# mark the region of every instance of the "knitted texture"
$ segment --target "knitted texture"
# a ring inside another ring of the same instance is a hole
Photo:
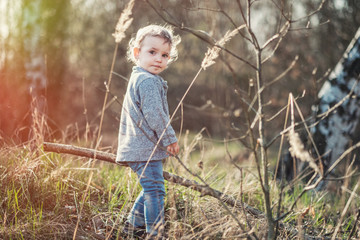
[[[173,143],[177,142],[175,132],[170,124],[166,127],[170,120],[167,99],[167,82],[163,80],[160,76],[152,74],[140,67],[133,67],[133,71],[130,78],[124,99],[122,108],[118,141],[118,145],[116,162],[127,161],[138,161],[161,160],[167,157],[166,151],[158,146],[160,146],[164,148]],[[157,147],[156,144],[162,134],[162,137]],[[156,148],[153,154],[154,147]],[[166,129],[164,134],[162,132]]]

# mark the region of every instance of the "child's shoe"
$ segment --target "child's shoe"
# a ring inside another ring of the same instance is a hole
[[[128,236],[135,237],[142,239],[144,239],[146,236],[146,230],[145,226],[139,227],[135,227],[132,225],[127,221],[126,220],[124,227],[122,231],[122,233]]]

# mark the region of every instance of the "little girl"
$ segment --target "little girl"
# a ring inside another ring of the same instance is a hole
[[[176,46],[180,41],[179,36],[174,36],[171,28],[154,25],[150,25],[138,30],[136,37],[130,40],[128,54],[128,58],[135,64],[129,81],[122,108],[116,162],[126,161],[131,169],[137,174],[142,190],[138,196],[127,219],[123,232],[130,235],[139,236],[145,234],[149,238],[154,238],[162,235],[164,222],[164,199],[165,193],[162,162],[169,154],[174,155],[178,154],[179,147],[175,133],[169,122],[169,112],[167,100],[167,83],[158,74],[165,70],[169,64],[177,58]]]

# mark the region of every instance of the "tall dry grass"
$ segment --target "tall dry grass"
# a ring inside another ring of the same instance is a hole
[[[94,163],[91,167],[83,164],[82,159],[74,157],[42,152],[41,144],[47,131],[45,117],[37,113],[35,108],[33,116],[33,137],[29,143],[21,146],[6,146],[0,150],[0,176],[1,184],[0,235],[6,239],[63,239],[78,238],[101,239],[109,238],[111,232],[121,231],[123,221],[132,205],[135,197],[140,190],[137,179],[129,169]],[[236,239],[247,238],[262,239],[268,235],[267,220],[262,217],[250,215],[239,208],[226,208],[216,199],[202,196],[192,190],[167,183],[166,214],[166,232],[169,239]],[[202,178],[205,183],[265,212],[263,189],[261,174],[251,167],[242,165],[229,153],[227,143],[216,144],[211,140],[204,140],[201,132],[195,135],[186,134],[182,143],[185,147],[180,158],[184,160],[182,164],[172,159],[165,167],[187,178],[197,180],[196,176]],[[279,214],[286,213],[281,220],[292,227],[280,224],[277,235],[279,239],[294,239],[299,237],[299,232],[311,232],[314,236],[328,235],[334,232],[342,232],[345,237],[350,237],[350,228],[355,229],[353,236],[358,236],[355,219],[357,206],[348,201],[341,215],[341,221],[337,221],[337,210],[344,206],[337,205],[339,200],[333,194],[318,194],[303,190],[307,187],[300,183],[291,188],[279,188],[275,182],[267,190],[272,197],[269,205],[270,211],[278,206]],[[226,34],[207,54],[199,71],[204,70],[213,64],[225,43],[240,30],[237,29]],[[291,144],[294,150],[294,156],[302,157],[304,150],[296,134],[292,133]],[[96,138],[83,140],[78,134],[77,139],[87,145],[99,147],[102,120]],[[239,154],[239,146],[235,143],[235,154]],[[354,191],[350,191],[352,199],[358,197]],[[112,73],[111,69],[109,80],[106,86],[108,91]],[[125,27],[131,20],[124,21],[120,19]],[[128,18],[130,11],[125,11],[124,18]],[[183,167],[184,162],[190,171],[186,171]],[[189,90],[198,75],[196,75],[188,89]],[[100,115],[104,115],[105,106]],[[69,137],[65,133],[63,139]],[[267,175],[269,169],[265,166]],[[120,33],[124,33],[120,26]],[[179,105],[186,96],[186,92]],[[104,107],[107,101],[105,97]]]
[[[75,227],[81,212],[81,216],[77,230],[76,238],[97,239],[106,239],[113,228],[115,233],[121,230],[124,221],[140,188],[135,175],[129,169],[106,164],[101,166],[97,163],[91,168],[84,164],[87,160],[72,156],[43,152],[41,145],[35,145],[30,142],[21,146],[5,146],[0,149],[0,207],[0,236],[4,239],[71,239],[75,231]],[[251,215],[238,208],[229,208],[244,227],[240,228],[237,222],[215,198],[206,197],[188,188],[166,183],[167,195],[165,202],[166,230],[169,239],[240,239],[255,236],[259,239],[266,237],[266,218]],[[182,145],[186,147],[182,155],[187,157],[186,162],[190,169],[206,180],[209,185],[251,205],[263,211],[263,200],[261,187],[256,174],[256,170],[235,156],[240,153],[237,142],[225,143],[213,141],[201,132],[197,134],[188,133],[183,136]],[[315,196],[311,193],[305,192],[292,212],[282,221],[293,228],[280,228],[277,239],[297,239],[296,229],[302,228],[305,232],[312,231],[313,235],[332,233],[337,223],[337,213],[344,205],[338,204],[340,200],[329,194]],[[357,214],[356,204],[345,202],[347,211],[342,214],[342,225],[337,227],[343,236],[349,236]],[[283,210],[290,208],[296,196],[302,192],[303,188],[300,183],[296,188],[285,190],[282,203]],[[176,161],[170,160],[165,165],[165,169],[190,179],[197,180]],[[276,197],[281,190],[274,184],[271,193]],[[93,179],[87,188],[89,172],[93,172]],[[353,199],[359,197],[350,190]],[[235,161],[239,168],[232,167]],[[84,201],[83,196],[87,190],[87,196]],[[84,141],[84,145],[93,145]],[[203,162],[199,166],[199,159]],[[302,224],[297,227],[300,220]]]

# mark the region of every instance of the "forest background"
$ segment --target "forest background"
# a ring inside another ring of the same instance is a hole
[[[117,144],[117,135],[122,100],[132,66],[126,59],[127,42],[140,27],[153,23],[161,24],[170,23],[176,25],[175,30],[183,39],[179,47],[179,59],[161,75],[169,82],[168,100],[172,113],[189,86],[195,81],[172,122],[180,137],[184,134],[182,158],[186,161],[193,149],[200,150],[198,169],[208,180],[213,170],[212,184],[224,188],[220,180],[224,174],[218,164],[228,166],[224,157],[207,162],[203,155],[212,153],[200,139],[205,136],[205,141],[214,144],[220,143],[234,167],[243,159],[245,165],[251,165],[249,154],[242,146],[252,149],[254,156],[260,148],[262,162],[257,162],[260,183],[264,196],[257,199],[249,195],[248,199],[267,214],[272,212],[279,199],[278,217],[281,212],[282,188],[278,198],[270,198],[268,180],[280,143],[280,137],[290,96],[294,96],[301,110],[294,113],[297,120],[300,113],[307,117],[311,116],[318,99],[317,93],[352,39],[360,23],[359,2],[354,0],[290,1],[136,1],[132,11],[133,20],[120,44],[116,45],[112,36],[120,14],[126,6],[126,1],[85,0],[47,1],[18,0],[0,2],[1,43],[0,68],[1,79],[0,98],[0,146],[6,148],[2,157],[4,164],[3,179],[9,178],[12,185],[3,180],[5,187],[3,205],[8,201],[7,208],[3,209],[3,232],[7,232],[7,224],[18,233],[17,217],[25,212],[18,203],[18,193],[21,189],[27,192],[20,195],[36,201],[29,201],[26,206],[34,220],[33,235],[44,230],[36,226],[42,217],[44,199],[39,198],[22,184],[18,191],[16,178],[22,174],[18,161],[25,161],[31,172],[36,176],[49,174],[31,165],[27,157],[6,157],[27,148],[26,144],[16,150],[5,151],[10,146],[34,140],[39,146],[30,145],[35,157],[33,164],[40,164],[37,158],[43,140],[89,146],[113,152]],[[78,221],[74,233],[75,238],[82,211],[77,208],[77,200],[84,204],[93,174],[89,179],[86,190],[67,183],[81,176],[68,174],[70,180],[59,180],[56,186],[54,206],[48,205],[48,209],[68,209],[72,203],[78,212]],[[226,39],[226,46],[212,67],[203,67],[204,55],[213,44],[243,22],[247,21],[250,37],[240,33]],[[43,68],[33,70],[45,74],[37,81],[29,81],[29,68],[37,55],[44,60]],[[56,175],[63,170],[62,160],[50,157],[53,169],[50,176]],[[227,188],[244,182],[243,169],[239,168],[241,177],[234,182],[231,178],[236,175],[229,174]],[[274,236],[275,218],[267,216],[269,240]],[[117,198],[111,186],[99,199],[109,194],[109,201],[123,201],[121,197]],[[255,47],[265,44],[260,56],[268,60],[257,67],[259,53]],[[98,210],[89,196],[89,219]],[[345,223],[347,234],[352,235],[348,230],[353,224],[354,216],[350,214],[349,221]],[[196,236],[198,229],[189,218],[190,233]],[[263,142],[275,144],[265,145],[271,158],[268,165]],[[29,179],[26,186],[33,188],[43,188],[43,181],[33,187]],[[82,202],[75,195],[81,191],[85,191]],[[37,205],[39,213],[34,214],[32,208],[40,201],[41,208]],[[64,197],[63,188],[74,188]],[[326,222],[327,217],[321,216],[317,224]],[[189,144],[187,129],[194,138]],[[224,237],[231,231],[231,227],[221,233]],[[68,200],[69,194],[74,194],[74,203]],[[230,155],[228,147],[230,142],[234,144]],[[90,168],[85,171],[105,171]],[[180,197],[173,203],[178,207]],[[270,191],[277,191],[276,183]],[[184,237],[188,232],[177,232]],[[256,89],[260,79],[261,90]],[[116,191],[129,191],[117,187]],[[244,8],[249,19],[244,18]],[[257,191],[253,184],[249,189]],[[321,235],[328,227],[322,227]],[[67,215],[64,222],[70,222]],[[206,226],[204,232],[212,229]],[[105,180],[100,177],[93,181]],[[351,212],[355,213],[356,203]],[[257,109],[255,102],[261,103]],[[45,196],[48,191],[41,191]],[[186,217],[178,220],[187,221]]]
[[[40,33],[41,51],[45,57],[47,82],[44,92],[47,102],[48,122],[56,134],[65,130],[71,135],[74,131],[86,132],[87,123],[94,132],[97,127],[106,89],[104,85],[108,78],[114,49],[114,40],[112,36],[118,18],[127,1],[111,1],[67,0],[65,1],[44,1],[40,14],[43,27]],[[338,62],[355,33],[360,22],[358,1],[328,0],[318,13],[292,27],[284,39],[275,55],[263,68],[265,81],[270,81],[287,68],[297,55],[298,60],[288,75],[271,88],[267,88],[265,92],[266,109],[268,118],[287,104],[289,92],[296,96],[305,95],[299,102],[304,115],[311,115],[311,105],[316,103],[318,91],[329,70]],[[235,84],[246,92],[255,80],[254,72],[246,64],[226,54],[222,54],[215,65],[200,75],[184,102],[183,120],[183,128],[196,132],[205,127],[211,136],[222,139],[232,137],[236,131],[244,125],[239,102],[239,95],[235,91]],[[25,66],[27,57],[25,31],[22,27],[24,17],[21,11],[22,5],[28,1],[1,1],[1,51],[0,68],[1,74],[0,103],[0,133],[2,138],[17,142],[26,140],[28,136],[27,128],[31,121],[30,106],[31,100]],[[133,13],[133,22],[119,48],[117,53],[113,79],[110,89],[111,94],[110,103],[105,114],[103,128],[103,141],[105,145],[116,145],[116,137],[121,105],[112,98],[116,95],[120,101],[125,91],[127,82],[122,77],[128,78],[133,65],[126,60],[127,43],[139,27],[152,23],[166,24],[146,2],[136,1]],[[209,45],[191,33],[175,29],[176,33],[182,37],[182,42],[179,46],[179,59],[162,75],[169,83],[168,99],[172,111],[176,106],[199,67]],[[218,1],[163,1],[163,5],[185,26],[205,32],[217,40],[233,27],[225,16],[205,9],[219,9]],[[279,11],[271,1],[259,1],[252,10],[252,21],[253,27],[261,40],[265,40],[275,32],[278,25]],[[304,1],[294,1],[290,6],[294,19],[317,9],[321,1]],[[254,62],[252,49],[236,35],[227,45],[229,49]],[[237,12],[236,1],[219,1],[224,11],[228,12],[235,20],[241,21],[241,15]],[[278,132],[283,126],[284,117],[277,117],[270,123],[272,130]],[[175,129],[180,130],[181,118],[180,111],[173,122]]]

